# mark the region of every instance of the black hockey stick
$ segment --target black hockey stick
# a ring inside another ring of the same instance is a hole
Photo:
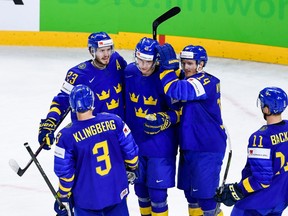
[[[23,1],[21,0],[13,0],[14,4],[17,5],[24,5]]]
[[[30,160],[24,168],[22,169],[16,161],[17,160],[11,159],[10,158],[9,163],[10,167],[21,177],[26,171],[30,166],[32,164],[33,160],[31,158]],[[70,110],[70,108],[69,108],[64,115],[57,125],[56,124],[55,131],[56,131],[59,126],[65,118],[69,112]],[[41,151],[45,145],[45,143],[42,143],[37,150],[34,155],[35,155],[36,158]]]
[[[223,178],[221,186],[220,186],[218,194],[221,195],[223,191],[225,185],[229,170],[232,157],[232,147],[231,143],[230,136],[226,127],[225,126],[227,135],[229,151],[228,156],[227,162]],[[216,208],[214,214],[214,216],[217,216],[219,212],[218,212],[220,209],[220,204],[222,203],[217,203]]]
[[[181,11],[180,7],[176,6],[167,11],[163,14],[153,21],[152,25],[153,39],[156,40],[157,40],[157,29],[160,24],[167,20],[176,15]]]
[[[57,195],[57,193],[54,188],[49,179],[45,173],[43,169],[38,160],[34,154],[28,143],[26,142],[24,145],[29,153],[31,157],[33,162],[34,162],[41,174],[49,188],[53,195],[59,205],[61,209],[64,209],[65,207],[63,203],[61,201]]]

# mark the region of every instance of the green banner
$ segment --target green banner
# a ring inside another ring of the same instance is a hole
[[[179,14],[163,23],[158,28],[158,34],[211,39],[249,43],[284,47],[288,47],[288,42],[287,38],[288,34],[288,0],[41,0],[40,5],[40,31],[88,32],[105,31],[109,33],[128,32],[151,33],[152,38],[152,24],[153,20],[174,6],[178,6],[182,9]]]

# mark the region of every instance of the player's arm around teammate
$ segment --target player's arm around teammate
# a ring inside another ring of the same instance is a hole
[[[179,132],[180,142],[180,156],[178,170],[178,182],[177,187],[184,191],[185,196],[188,203],[189,216],[203,215],[207,216],[214,215],[216,206],[216,202],[213,198],[215,191],[219,184],[220,173],[226,147],[226,135],[221,116],[221,105],[220,80],[211,74],[207,73],[204,69],[208,61],[208,56],[204,47],[191,45],[184,47],[180,54],[180,63],[184,79],[179,79],[176,73],[173,65],[177,62],[176,54],[173,48],[169,43],[158,47],[162,67],[164,70],[160,73],[160,77],[165,93],[173,99],[182,101],[182,114],[180,120],[180,128]],[[218,211],[217,215],[223,215],[222,211]]]

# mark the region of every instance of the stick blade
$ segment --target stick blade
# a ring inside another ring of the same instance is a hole
[[[157,26],[161,24],[163,22],[172,17],[176,15],[181,11],[180,7],[176,6],[172,8],[167,11],[152,22],[154,23],[152,24],[153,28],[157,28]]]
[[[176,6],[167,11],[163,14],[158,17],[158,18],[153,21],[152,26],[152,31],[153,39],[156,40],[157,38],[157,29],[160,24],[167,20],[176,15],[181,11],[180,7]]]
[[[21,0],[13,0],[14,4],[17,5],[24,5],[23,1]]]
[[[14,159],[10,159],[9,161],[9,165],[12,169],[13,171],[14,169],[14,173],[15,172],[20,176],[24,175],[23,174],[22,170],[18,164]]]

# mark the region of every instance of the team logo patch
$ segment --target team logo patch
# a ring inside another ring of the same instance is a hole
[[[271,150],[266,148],[248,148],[248,158],[263,159],[270,159],[270,154]]]
[[[263,131],[267,130],[268,127],[266,125],[262,126],[259,130],[259,131]]]
[[[84,63],[82,63],[78,65],[79,70],[80,69],[82,69],[86,68],[86,64]]]

